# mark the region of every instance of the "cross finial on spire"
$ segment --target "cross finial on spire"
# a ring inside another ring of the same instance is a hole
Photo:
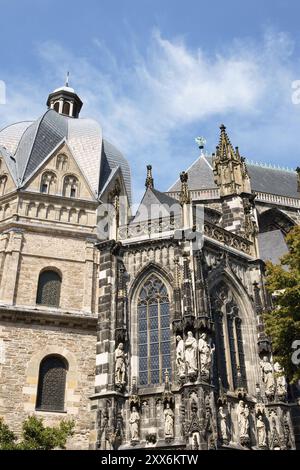
[[[69,74],[70,76],[69,71],[67,71],[66,78],[65,86],[68,87],[69,87]]]
[[[151,165],[147,165],[147,174],[145,184],[146,189],[153,189],[154,187],[154,180],[152,174],[152,167]]]

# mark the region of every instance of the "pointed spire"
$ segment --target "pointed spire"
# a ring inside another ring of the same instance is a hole
[[[147,165],[147,174],[145,184],[146,189],[153,189],[154,187],[154,180],[152,174],[152,167],[151,165]]]
[[[181,187],[180,198],[180,204],[182,205],[186,204],[190,204],[190,193],[188,185],[188,173],[184,171],[180,174]]]
[[[238,146],[234,149],[228,136],[225,125],[223,123],[220,127],[220,135],[219,144],[216,148],[216,153],[213,157],[213,169],[215,182],[220,188],[221,192],[221,196],[225,196],[251,192],[250,181],[245,160],[240,154]]]
[[[225,125],[223,123],[220,127],[221,132],[220,134],[220,138],[219,145],[217,148],[217,157],[218,157],[222,160],[227,160],[233,159],[234,161],[237,157],[234,151],[233,147],[227,134]]]

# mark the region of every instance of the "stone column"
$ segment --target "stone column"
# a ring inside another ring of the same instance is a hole
[[[17,229],[12,229],[8,234],[8,243],[7,243],[4,256],[5,256],[3,269],[1,282],[0,297],[1,301],[12,306],[15,302],[16,293],[17,289],[17,280],[20,261],[20,257],[22,248],[23,236],[23,230]]]

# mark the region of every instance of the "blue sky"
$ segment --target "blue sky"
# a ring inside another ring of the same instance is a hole
[[[84,102],[82,117],[93,117],[102,123],[104,135],[121,149],[131,163],[136,199],[143,191],[146,164],[152,163],[156,186],[164,191],[175,181],[180,171],[188,167],[200,154],[194,141],[197,135],[207,138],[207,151],[213,151],[218,141],[219,125],[224,121],[234,145],[238,145],[242,154],[250,159],[295,168],[299,163],[300,104],[292,103],[292,83],[300,78],[300,4],[298,0],[209,1],[191,0],[87,0],[83,2],[48,0],[0,0],[0,44],[1,58],[0,79],[5,81],[7,89],[7,104],[0,106],[0,127],[15,121],[36,118],[44,111],[48,93],[63,83],[66,71],[70,70],[70,83],[78,92]]]

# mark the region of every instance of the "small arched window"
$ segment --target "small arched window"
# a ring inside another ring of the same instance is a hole
[[[56,168],[57,170],[61,170],[63,171],[67,170],[68,166],[68,157],[66,155],[62,154],[59,154],[56,161]]]
[[[41,192],[47,194],[55,193],[56,179],[56,174],[50,171],[46,171],[48,172],[43,173],[41,180]]]
[[[68,175],[64,178],[63,189],[63,196],[70,197],[74,198],[78,196],[78,179],[76,176],[72,175]]]
[[[168,370],[171,376],[170,341],[170,324],[169,299],[166,287],[162,281],[155,275],[151,275],[144,284],[140,292],[138,300],[138,345],[139,367],[139,381],[140,385],[155,384],[163,383],[165,370]]]
[[[65,399],[66,377],[68,367],[68,363],[62,356],[56,355],[51,355],[44,358],[41,362],[39,371],[38,388],[37,394],[36,409],[39,410],[57,412],[61,412],[65,410]]]
[[[60,103],[58,102],[59,101],[55,102],[54,106],[54,110],[58,112],[59,112],[59,107]]]
[[[46,270],[41,273],[39,277],[36,303],[38,304],[50,306],[59,307],[61,286],[61,276],[55,271],[50,270]]]
[[[70,103],[65,101],[63,105],[63,112],[62,110],[63,114],[64,114],[68,116],[69,116],[70,112]]]

